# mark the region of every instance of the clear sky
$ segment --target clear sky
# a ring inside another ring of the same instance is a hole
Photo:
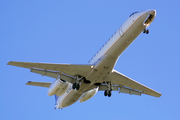
[[[93,120],[100,119],[107,120],[111,119],[122,120],[173,120],[180,120],[180,96],[179,92],[180,76],[180,13],[179,0],[151,0],[147,1],[143,0],[126,0],[128,1],[116,0],[113,1],[105,0],[74,1],[50,0],[15,0],[1,0],[0,3],[0,68],[0,120],[71,120],[78,119]],[[54,105],[55,101],[54,96],[50,97],[47,94],[47,88],[28,86],[24,85],[28,81],[52,82],[54,79],[47,77],[43,77],[37,74],[31,73],[29,69],[5,65],[11,60],[16,61],[37,62],[60,63],[86,64],[91,58],[123,23],[129,16],[133,12],[147,9],[155,9],[157,14],[155,19],[149,28],[150,32],[148,35],[142,34],[126,49],[120,57],[115,67],[115,69],[122,73],[147,86],[156,90],[163,94],[159,99],[148,95],[136,96],[124,94],[120,94],[113,92],[112,98],[104,97],[104,92],[99,92],[91,99],[83,103],[78,102],[62,110],[55,110]]]

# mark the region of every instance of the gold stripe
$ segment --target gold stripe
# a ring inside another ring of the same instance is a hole
[[[61,105],[62,105],[63,108],[63,103],[66,98],[73,90],[72,88],[71,90],[63,100]]]

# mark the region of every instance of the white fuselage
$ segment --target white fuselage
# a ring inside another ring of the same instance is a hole
[[[56,108],[63,108],[68,106],[76,102],[83,94],[84,93],[91,89],[95,82],[96,83],[102,83],[107,77],[110,74],[114,67],[118,58],[123,51],[130,45],[141,32],[149,26],[149,25],[154,19],[156,12],[155,10],[145,10],[147,11],[142,11],[131,15],[114,34],[104,45],[97,53],[88,63],[94,65],[94,67],[92,71],[86,76],[83,76],[87,78],[86,79],[91,81],[91,84],[87,84],[83,87],[85,83],[82,82],[79,90],[76,90],[72,89],[72,84],[70,83],[69,82],[68,89],[63,95],[59,97],[57,101]],[[151,17],[149,21],[150,22],[146,22],[151,13],[152,16],[153,14],[153,18]]]

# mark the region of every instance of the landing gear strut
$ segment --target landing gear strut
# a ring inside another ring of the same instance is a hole
[[[106,96],[111,97],[112,93],[112,84],[107,82],[106,85],[107,83],[107,90],[104,91],[104,96]]]

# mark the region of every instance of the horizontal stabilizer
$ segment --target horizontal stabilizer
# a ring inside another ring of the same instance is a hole
[[[29,81],[25,84],[28,85],[37,86],[41,87],[45,87],[50,88],[48,87],[52,84],[51,83],[45,82],[35,82]]]

